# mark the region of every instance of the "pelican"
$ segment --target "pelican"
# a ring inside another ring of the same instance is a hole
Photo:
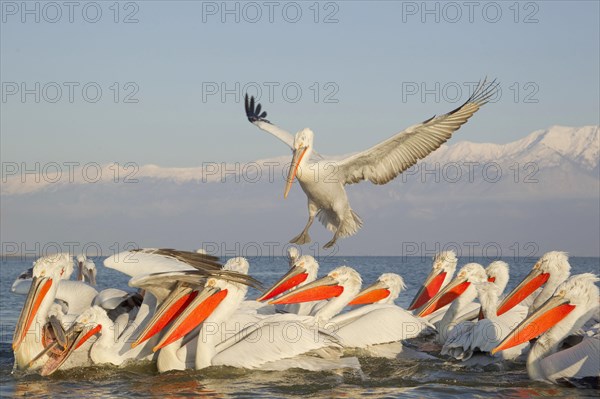
[[[49,309],[53,303],[60,279],[69,278],[73,271],[73,262],[72,257],[65,253],[61,253],[42,257],[34,263],[32,274],[33,278],[30,289],[19,317],[14,333],[12,347],[15,354],[15,361],[17,368],[22,369],[29,367],[32,359],[45,348],[39,338],[42,328],[46,324]],[[42,363],[37,363],[32,367],[38,367]]]
[[[579,379],[587,377],[599,378],[600,372],[600,334],[586,335],[580,343],[567,349],[559,351],[560,345],[568,336],[582,327],[593,315],[597,310],[599,299],[599,291],[595,283],[599,281],[597,276],[589,273],[585,273],[572,277],[557,287],[556,292],[519,324],[492,352],[493,353],[506,350],[534,338],[539,337],[530,350],[527,360],[527,370],[531,379],[549,382],[555,382],[560,379]]]
[[[262,302],[270,300],[286,292],[313,282],[318,275],[319,265],[315,258],[309,255],[304,255],[296,258],[290,269],[284,276],[255,300]],[[293,313],[304,316],[309,315],[313,308],[319,302],[304,302],[285,305],[283,310],[288,313]]]
[[[79,281],[83,281],[93,286],[97,285],[96,284],[96,268],[94,263],[90,258],[89,260],[85,254],[81,254],[77,256],[78,273],[77,280]]]
[[[433,259],[432,270],[410,304],[407,310],[416,310],[425,304],[434,296],[438,293],[440,289],[446,286],[452,279],[455,272],[458,260],[457,260],[455,251],[450,250],[441,252],[435,255]]]
[[[348,305],[352,306],[370,304],[393,304],[400,292],[406,288],[403,278],[399,275],[394,273],[384,273],[378,278],[376,282],[371,285],[360,292]]]
[[[426,304],[421,309],[416,315],[422,318],[426,316],[450,303],[451,304],[437,327],[438,333],[437,342],[443,344],[455,326],[457,321],[457,317],[477,296],[477,291],[474,284],[483,283],[488,279],[484,267],[477,263],[470,263],[463,266],[455,278],[441,290]]]
[[[131,330],[126,324],[120,324],[110,319],[105,310],[99,306],[92,306],[79,315],[70,329],[66,332],[68,345],[64,350],[52,353],[52,347],[46,347],[44,351],[51,353],[48,361],[42,366],[41,375],[50,375],[59,368],[69,368],[64,366],[66,360],[72,358],[72,354],[77,353],[82,355],[79,361],[73,361],[69,367],[80,367],[95,364],[106,364],[121,365],[126,361],[132,359],[140,360],[149,359],[153,356],[152,350],[141,351],[142,347],[138,349],[128,349],[127,340],[130,336]]]
[[[497,317],[496,311],[501,288],[493,282],[476,283],[476,287],[484,318],[477,321],[464,321],[458,324],[452,329],[444,343],[441,351],[441,355],[448,355],[458,360],[463,361],[465,365],[474,365],[483,366],[501,360],[510,360],[518,358],[528,346],[526,342],[502,353],[491,356],[490,351],[499,344],[526,315],[526,309],[520,313],[521,318],[517,321],[510,312]]]
[[[482,106],[493,96],[497,87],[495,81],[489,84],[480,83],[471,96],[463,105],[448,113],[412,126],[371,148],[339,161],[310,159],[314,153],[313,142],[313,132],[307,128],[301,130],[294,136],[266,120],[267,113],[261,110],[261,104],[255,104],[254,97],[249,98],[246,94],[245,108],[248,120],[259,128],[275,136],[287,144],[294,151],[284,192],[286,198],[296,175],[308,199],[308,221],[302,232],[289,241],[300,245],[310,242],[308,231],[316,216],[335,235],[323,248],[328,248],[334,245],[338,238],[354,235],[362,225],[360,217],[351,209],[344,186],[366,180],[376,184],[385,184],[441,146],[445,142]]]
[[[531,271],[503,300],[499,305],[497,315],[501,315],[508,311],[528,297],[535,291],[543,285],[545,286],[537,295],[529,308],[530,313],[536,309],[548,299],[554,292],[559,284],[563,282],[569,277],[570,271],[570,265],[568,261],[568,257],[565,252],[553,251],[545,254],[536,262]]]
[[[342,266],[335,269],[326,276],[302,287],[296,289],[270,302],[276,304],[287,304],[320,300],[330,300],[326,304],[311,313],[315,318],[316,323],[323,328],[332,329],[333,333],[345,347],[364,348],[375,345],[395,342],[418,336],[426,327],[425,323],[417,319],[413,315],[393,304],[369,304],[342,314],[337,314],[356,297],[360,290],[362,282],[359,274],[353,268]],[[366,290],[372,292],[378,289],[371,286]],[[369,292],[363,292],[362,297],[369,296]]]

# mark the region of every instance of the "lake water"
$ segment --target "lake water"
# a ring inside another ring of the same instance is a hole
[[[309,395],[313,397],[396,397],[411,398],[434,397],[450,398],[457,397],[572,397],[599,397],[598,391],[534,382],[528,379],[524,363],[512,363],[484,370],[460,368],[455,362],[446,359],[426,360],[392,360],[376,358],[360,358],[362,371],[335,372],[312,372],[293,370],[282,372],[264,372],[218,367],[198,371],[172,372],[159,374],[153,365],[131,366],[126,368],[108,367],[93,367],[58,372],[47,378],[34,374],[11,373],[14,361],[11,345],[15,324],[25,298],[10,293],[10,287],[15,278],[25,269],[31,266],[32,259],[3,259],[0,269],[0,397],[60,397],[64,398],[125,397],[296,397]],[[341,264],[352,266],[361,273],[364,285],[368,285],[384,272],[395,272],[402,275],[408,288],[397,298],[397,304],[406,308],[430,270],[431,260],[418,257],[329,257],[320,259],[320,276]],[[278,279],[288,268],[286,258],[249,258],[251,265],[250,274],[260,280],[267,287]],[[113,287],[127,289],[127,277],[102,265],[103,258],[93,258],[98,268],[98,290]],[[507,290],[512,289],[529,271],[537,258],[505,259],[511,267],[511,277]],[[572,274],[587,272],[600,273],[600,258],[571,258]],[[468,259],[487,265],[490,259]],[[256,297],[257,291],[250,290],[249,298]],[[459,267],[468,262],[459,260]]]

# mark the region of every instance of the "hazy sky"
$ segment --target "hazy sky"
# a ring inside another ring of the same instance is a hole
[[[293,133],[307,126],[315,130],[315,146],[321,154],[346,154],[365,149],[426,118],[452,110],[466,100],[475,82],[487,75],[502,82],[501,95],[476,114],[452,139],[450,144],[462,141],[509,143],[552,125],[579,126],[600,124],[599,2],[399,2],[389,1],[299,2],[123,1],[73,2],[1,1],[0,72],[2,87],[0,110],[2,181],[50,166],[61,168],[64,182],[72,164],[105,166],[102,184],[52,184],[31,194],[13,195],[3,190],[1,206],[3,245],[10,241],[30,245],[53,242],[102,242],[106,250],[113,242],[193,248],[208,240],[286,242],[306,223],[305,196],[296,188],[286,203],[282,199],[282,177],[269,185],[177,183],[177,170],[169,169],[170,180],[146,180],[134,185],[123,184],[124,169],[117,184],[110,181],[111,165],[139,167],[150,164],[167,167],[196,168],[210,162],[233,162],[290,156],[283,144],[249,124],[243,110],[243,92],[258,93],[270,120]],[[537,204],[537,196],[522,205],[497,201],[485,190],[466,191],[482,208],[453,197],[445,202],[443,184],[434,191],[443,197],[440,207],[397,197],[392,186],[374,187],[356,186],[349,190],[350,199],[367,223],[357,236],[341,241],[341,254],[398,254],[399,241],[499,241],[505,247],[535,242],[539,249],[562,249],[578,254],[597,255],[598,198],[593,195],[576,202],[567,194],[574,175],[570,161],[565,161],[566,172],[542,172],[550,189]],[[315,224],[315,237],[323,242],[331,234]],[[410,197],[415,193],[407,188],[399,192]],[[535,194],[536,185],[523,188]]]
[[[364,149],[410,125],[452,109],[467,98],[470,83],[485,76],[496,77],[503,83],[502,97],[482,111],[457,134],[459,140],[506,143],[551,125],[581,126],[599,124],[599,2],[521,2],[449,2],[321,2],[226,2],[160,1],[120,2],[75,3],[72,7],[57,3],[2,1],[1,37],[2,123],[2,160],[16,162],[133,162],[166,166],[195,166],[207,161],[251,160],[287,154],[280,142],[258,132],[245,119],[242,100],[244,86],[255,93],[258,85],[270,119],[293,132],[308,126],[316,132],[316,147],[324,154],[342,154]]]

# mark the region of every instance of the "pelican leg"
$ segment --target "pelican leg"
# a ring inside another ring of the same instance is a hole
[[[338,233],[337,230],[332,239],[323,246],[324,249],[327,249],[333,246],[336,242],[338,238]]]
[[[309,218],[307,223],[305,227],[301,233],[295,237],[290,240],[290,243],[294,243],[300,245],[306,244],[311,242],[311,239],[309,235],[308,231],[314,221],[316,215],[318,211],[317,206],[310,201],[308,205],[309,214]]]

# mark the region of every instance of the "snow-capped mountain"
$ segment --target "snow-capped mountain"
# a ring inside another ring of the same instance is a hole
[[[499,247],[509,254],[517,248],[532,256],[551,249],[566,250],[573,253],[597,255],[600,189],[599,168],[599,126],[590,126],[575,128],[555,126],[545,130],[536,131],[517,141],[505,144],[459,142],[444,146],[388,184],[381,186],[365,183],[347,186],[351,206],[363,218],[364,226],[358,234],[341,242],[341,252],[348,254],[406,254],[405,246],[429,249],[449,243],[478,243],[478,249]],[[47,237],[65,241],[73,240],[72,235],[57,236],[57,226],[68,226],[67,231],[90,228],[89,234],[107,247],[116,242],[126,243],[134,239],[139,246],[166,245],[195,248],[207,241],[226,249],[247,244],[279,242],[281,250],[287,242],[306,223],[306,198],[296,183],[287,200],[283,200],[284,176],[289,160],[289,153],[277,158],[244,164],[206,163],[201,167],[173,168],[147,165],[134,169],[120,165],[118,185],[114,181],[115,165],[105,165],[101,175],[107,178],[91,184],[78,177],[72,182],[49,182],[43,178],[37,182],[29,176],[24,184],[19,175],[2,177],[2,220],[3,240],[19,243],[47,241]],[[330,239],[330,233],[315,223],[313,239],[322,243]],[[172,238],[170,242],[155,241],[165,235]],[[23,218],[34,221],[34,225],[22,223]],[[132,184],[125,184],[126,175]]]

